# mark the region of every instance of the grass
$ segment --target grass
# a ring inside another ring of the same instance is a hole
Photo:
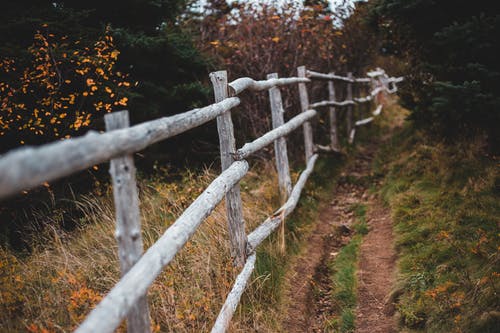
[[[354,311],[357,303],[357,275],[359,251],[363,236],[368,233],[368,227],[366,221],[366,205],[357,203],[350,208],[356,216],[356,220],[352,227],[355,231],[354,235],[346,246],[342,247],[337,256],[329,262],[329,270],[331,273],[331,279],[333,288],[332,293],[332,301],[336,315],[329,319],[325,326],[326,331],[340,332],[345,333],[350,332],[354,332],[355,326],[355,315]]]
[[[427,141],[422,135],[407,128],[394,138],[379,155],[375,171],[379,175],[386,175],[380,194],[390,206],[395,225],[396,245],[398,255],[399,283],[394,293],[402,331],[410,332],[500,332],[500,303],[498,293],[500,289],[499,240],[500,193],[499,188],[500,180],[497,158],[486,154],[481,147],[481,141],[469,143],[458,143],[453,146]]]
[[[48,228],[44,234],[38,235],[32,253],[25,257],[5,248],[0,248],[0,331],[64,332],[73,330],[114,284],[119,278],[116,243],[114,239],[114,211],[110,189],[102,195],[89,194],[76,203],[82,214],[77,231],[68,234],[56,228]],[[231,263],[224,205],[220,204],[202,225],[194,236],[150,288],[149,298],[154,331],[196,332],[209,330],[238,272]],[[256,269],[230,328],[232,332],[279,331],[281,322],[282,288],[285,273],[292,258],[299,250],[317,214],[318,203],[328,191],[341,165],[342,161],[326,158],[319,160],[316,169],[304,191],[296,211],[286,222],[287,253],[282,255],[277,244],[277,237],[273,236],[259,248]],[[143,239],[147,249],[216,176],[210,169],[199,172],[184,172],[178,182],[166,183],[161,176],[140,180],[140,187]],[[271,164],[260,164],[254,166],[241,183],[245,219],[248,233],[259,224],[279,206],[276,174]],[[298,172],[294,172],[292,178],[298,178]],[[124,331],[123,324],[119,331]]]

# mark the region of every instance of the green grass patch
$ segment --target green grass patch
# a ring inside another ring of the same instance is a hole
[[[337,256],[329,264],[333,289],[332,297],[336,315],[325,323],[325,331],[341,332],[344,333],[350,332],[354,332],[355,326],[355,311],[357,300],[357,275],[359,251],[363,236],[368,233],[368,227],[366,221],[366,213],[367,207],[363,204],[354,204],[351,208],[357,219],[353,226],[355,234],[347,245],[341,248]]]
[[[398,297],[396,306],[400,317],[400,324],[405,331],[424,332],[500,332],[500,303],[498,293],[500,289],[499,240],[500,207],[498,162],[480,149],[481,145],[476,142],[468,144],[460,143],[453,147],[429,142],[417,133],[405,130],[394,138],[384,151],[379,154],[376,172],[386,175],[380,194],[391,207],[399,259],[398,265],[399,273]]]

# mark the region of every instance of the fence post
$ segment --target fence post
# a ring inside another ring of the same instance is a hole
[[[281,137],[274,142],[275,155],[276,161],[276,166],[278,174],[279,185],[281,204],[285,203],[289,196],[292,190],[292,188],[287,151],[287,146],[285,137]],[[278,87],[273,87],[269,89],[270,104],[272,115],[272,123],[273,129],[278,127],[284,124],[284,112],[280,90]],[[267,74],[267,79],[278,78],[278,73]]]
[[[347,108],[346,121],[347,132],[347,136],[350,138],[352,130],[353,130],[353,106],[348,104]],[[351,101],[353,100],[352,87],[352,83],[348,81],[347,86],[347,95],[346,99]],[[348,72],[348,78],[351,79],[353,78],[352,72]]]
[[[304,135],[305,153],[306,165],[313,153],[314,148],[313,143],[313,136],[312,129],[311,125],[309,121],[304,123],[303,128]],[[309,100],[307,90],[305,83],[299,83],[298,86],[299,90],[299,94],[301,106],[301,111],[304,112],[309,109]],[[301,66],[297,68],[298,77],[305,78],[306,76],[306,66]]]
[[[330,145],[333,150],[338,152],[340,149],[338,140],[337,123],[337,119],[336,110],[335,106],[330,106],[329,109],[330,131]],[[335,88],[334,85],[333,80],[329,80],[328,84],[329,94],[329,100],[335,102],[336,100]],[[329,74],[334,75],[334,71]]]
[[[121,272],[123,277],[129,270],[140,258],[143,252],[143,245],[141,233],[141,229],[139,203],[137,188],[135,167],[132,155],[126,155],[110,160],[110,167],[109,171],[112,177],[113,191],[116,213],[116,237],[118,244],[118,250]],[[132,333],[136,333],[151,332],[151,327],[147,295],[143,295],[132,308],[127,316],[127,332]],[[121,111],[112,113],[105,115],[106,130],[109,131],[129,127],[129,116],[128,111]]]
[[[235,266],[243,266],[246,260],[246,244],[247,242],[245,230],[245,225],[242,210],[242,204],[240,192],[240,186],[238,182],[226,195],[225,201],[231,247],[231,254],[234,259]],[[236,150],[233,124],[230,111],[228,111],[217,117],[217,125],[219,136],[221,161],[222,171],[226,170],[234,161],[233,156]],[[220,102],[228,97],[228,83],[226,70],[210,73],[210,78],[214,88],[215,102]]]

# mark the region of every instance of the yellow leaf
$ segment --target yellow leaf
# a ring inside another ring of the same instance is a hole
[[[123,98],[119,100],[118,104],[123,105],[121,106],[126,106],[127,104],[128,99],[127,97],[123,97]]]
[[[113,50],[111,53],[111,58],[116,60],[118,56],[120,53],[118,50]]]

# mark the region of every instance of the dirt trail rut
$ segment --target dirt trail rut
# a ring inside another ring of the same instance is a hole
[[[364,238],[360,251],[358,278],[358,305],[356,311],[356,332],[396,332],[393,317],[393,309],[386,303],[394,281],[395,254],[393,248],[392,223],[388,209],[383,207],[379,201],[367,192],[367,180],[371,170],[371,163],[376,150],[376,144],[374,143],[366,147],[359,149],[354,160],[350,163],[333,190],[331,201],[321,208],[319,219],[314,230],[306,241],[307,247],[295,264],[289,279],[290,283],[288,294],[290,304],[283,326],[283,332],[329,332],[324,328],[326,320],[332,318],[333,308],[331,296],[332,286],[328,264],[338,252],[342,246],[348,243],[352,232],[349,227],[354,221],[354,214],[351,210],[352,204],[361,203],[368,206],[367,219],[370,231]]]

